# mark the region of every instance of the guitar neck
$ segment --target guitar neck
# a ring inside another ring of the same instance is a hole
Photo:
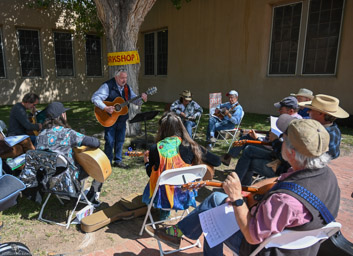
[[[236,147],[238,146],[242,146],[246,144],[250,144],[265,145],[271,145],[271,142],[264,141],[254,140],[238,140],[240,141],[235,141],[232,146]]]
[[[197,189],[204,186],[221,187],[223,186],[223,182],[204,181],[198,181],[200,182],[193,182],[187,183],[181,186],[184,189]],[[258,188],[245,186],[242,186],[242,191],[253,192],[257,192],[258,190]]]
[[[119,105],[122,107],[125,107],[126,106],[130,103],[136,100],[141,98],[142,96],[143,95],[139,95],[133,98],[131,98],[131,99],[126,101]]]

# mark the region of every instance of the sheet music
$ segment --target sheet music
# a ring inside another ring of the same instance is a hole
[[[282,133],[278,128],[276,125],[276,123],[278,119],[278,117],[274,117],[272,116],[270,117],[271,127],[271,132],[275,134],[278,138]]]
[[[224,241],[240,229],[236,221],[234,213],[233,206],[229,205],[226,203],[217,207],[201,213],[199,217],[202,229],[205,237],[210,247],[212,248],[217,245]]]

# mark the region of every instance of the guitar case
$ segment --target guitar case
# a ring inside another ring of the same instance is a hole
[[[332,236],[321,244],[319,251],[317,255],[320,256],[330,256],[334,255],[345,256],[352,256],[353,254],[353,244],[344,237],[341,232],[337,232],[336,234]]]
[[[129,220],[141,216],[145,215],[147,211],[147,205],[142,202],[142,194],[135,193],[123,198],[113,205],[105,209],[101,210],[86,217],[81,220],[81,230],[87,233],[95,231],[109,224],[118,220]]]

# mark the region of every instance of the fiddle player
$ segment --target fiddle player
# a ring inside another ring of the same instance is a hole
[[[115,73],[114,77],[107,81],[103,83],[99,89],[94,93],[91,99],[94,105],[110,114],[112,114],[114,110],[114,106],[108,106],[102,101],[114,101],[116,97],[120,97],[127,101],[137,96],[132,89],[127,83],[128,76],[127,71],[123,69],[118,69]],[[113,166],[121,168],[128,168],[128,166],[122,162],[122,151],[125,138],[126,124],[127,119],[128,121],[129,114],[128,113],[125,115],[120,115],[116,122],[110,127],[104,127],[104,136],[105,142],[104,151]],[[141,105],[142,103],[147,101],[147,94],[143,92],[141,96],[142,100],[138,99],[132,103],[137,105]]]
[[[223,184],[224,193],[216,192],[212,194],[207,198],[192,212],[176,225],[170,227],[153,229],[153,226],[146,226],[146,231],[157,239],[175,247],[179,245],[182,235],[194,240],[202,234],[202,230],[199,218],[200,213],[225,203],[232,204],[235,217],[240,229],[224,241],[210,249],[206,238],[204,242],[204,255],[222,255],[224,242],[231,249],[240,256],[249,255],[259,244],[272,235],[281,232],[285,229],[302,230],[310,230],[322,227],[330,221],[324,218],[312,204],[296,193],[297,189],[302,189],[313,194],[312,198],[317,197],[328,210],[333,218],[337,217],[340,200],[340,191],[335,175],[327,165],[331,157],[326,153],[329,142],[329,134],[318,121],[307,119],[296,119],[292,120],[283,115],[286,118],[279,117],[277,125],[284,133],[282,155],[290,164],[291,168],[277,179],[277,183],[269,192],[265,193],[263,199],[256,205],[249,209],[242,196],[242,189],[240,181],[236,173],[232,173],[228,176]],[[287,250],[274,247],[264,248],[256,255],[316,255],[320,246],[320,241],[312,246],[302,249]],[[292,184],[293,191],[282,187],[287,184]],[[319,200],[314,200],[313,205]]]
[[[42,124],[38,123],[34,124],[30,122],[27,114],[27,110],[30,110],[32,115],[35,115],[36,111],[36,106],[39,102],[39,96],[33,93],[28,93],[23,96],[22,102],[16,103],[12,108],[10,112],[9,122],[8,135],[9,136],[23,135],[27,135],[27,132],[40,131],[42,128]],[[30,135],[31,140],[34,145],[35,143],[35,135]]]

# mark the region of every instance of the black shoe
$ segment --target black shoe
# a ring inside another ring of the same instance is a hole
[[[101,201],[99,199],[99,194],[101,193],[97,192],[94,192],[91,188],[88,193],[86,195],[87,199],[92,203],[94,207],[99,207],[101,203]]]
[[[113,165],[113,167],[119,167],[117,168],[127,169],[128,167],[128,165],[127,165],[122,162],[115,162]]]
[[[224,165],[229,166],[230,162],[231,162],[231,158],[233,158],[228,154],[226,154],[221,157],[221,161]]]

